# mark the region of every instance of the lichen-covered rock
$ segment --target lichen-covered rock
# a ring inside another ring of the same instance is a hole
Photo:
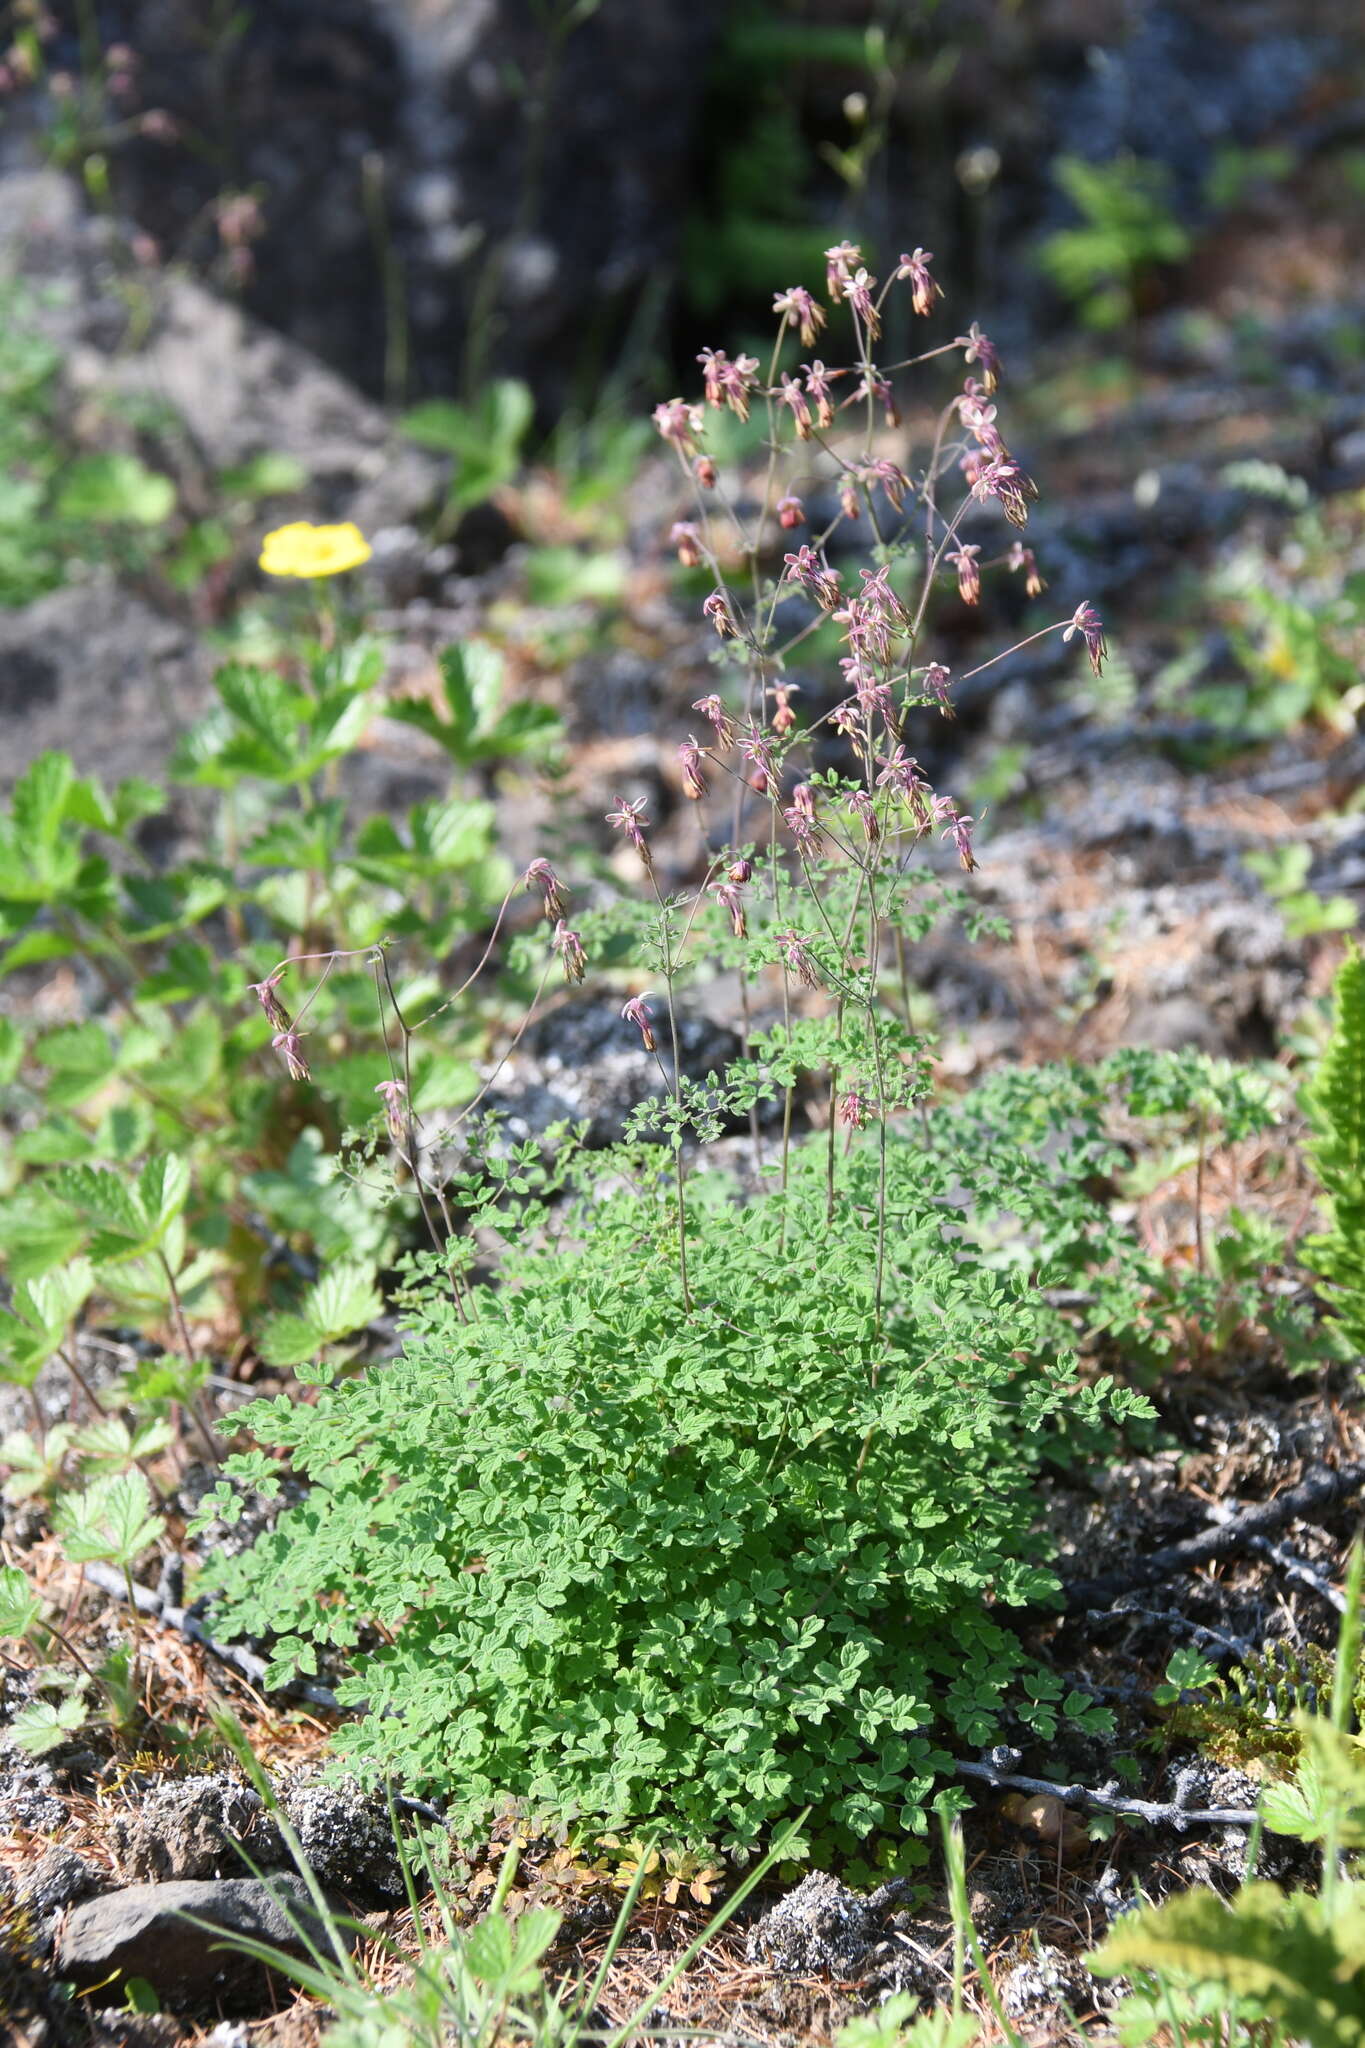
[[[35,1865],[23,1875],[16,1887],[16,1902],[37,1914],[53,1913],[86,1898],[103,1887],[107,1880],[97,1867],[72,1850],[58,1846],[47,1850]]]
[[[749,1960],[779,1971],[854,1976],[865,1966],[880,1934],[879,1917],[867,1899],[853,1892],[829,1873],[812,1870],[797,1887],[760,1919],[749,1935],[746,1950]]]
[[[381,1798],[364,1792],[354,1779],[327,1780],[313,1776],[297,1779],[283,1791],[283,1805],[309,1863],[321,1882],[368,1903],[390,1903],[403,1899],[405,1892],[387,1806]]]
[[[1066,2019],[1068,2010],[1081,2018],[1094,2011],[1098,2002],[1105,1999],[1104,1991],[1078,1957],[1046,1944],[1040,1944],[1034,1956],[1014,1966],[1002,1979],[999,1988],[1002,2005],[1010,2019],[1035,2021],[1055,2017]]]
[[[114,1811],[109,1822],[109,1838],[123,1876],[141,1880],[197,1880],[245,1875],[247,1867],[240,1852],[243,1848],[254,1864],[268,1868],[284,1860],[283,1843],[257,1792],[223,1773],[164,1780],[145,1793],[137,1807]]]

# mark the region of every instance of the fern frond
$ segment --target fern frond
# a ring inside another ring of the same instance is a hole
[[[1333,1026],[1331,1038],[1302,1099],[1314,1134],[1309,1154],[1325,1194],[1329,1228],[1304,1243],[1307,1262],[1326,1284],[1321,1292],[1334,1310],[1336,1324],[1356,1352],[1365,1354],[1365,958],[1353,943],[1338,972],[1333,989]]]

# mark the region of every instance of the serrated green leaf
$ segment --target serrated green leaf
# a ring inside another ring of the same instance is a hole
[[[329,1269],[308,1291],[298,1312],[277,1314],[268,1319],[260,1341],[261,1354],[269,1364],[292,1367],[312,1358],[318,1351],[364,1327],[383,1312],[383,1299],[376,1286],[372,1268],[352,1262],[343,1262]]]
[[[79,458],[68,467],[56,502],[59,517],[105,524],[159,525],[169,518],[175,507],[176,493],[171,480],[150,470],[138,457],[127,453],[109,452]]]
[[[0,1569],[0,1638],[22,1639],[41,1617],[42,1603],[32,1589],[24,1572],[17,1567],[6,1566]]]
[[[11,1724],[11,1741],[28,1756],[40,1757],[60,1747],[82,1728],[89,1717],[87,1706],[81,1697],[72,1695],[56,1703],[43,1700],[30,1702],[18,1710]]]
[[[79,1496],[59,1501],[54,1518],[72,1562],[103,1560],[129,1567],[160,1537],[165,1523],[161,1516],[149,1512],[149,1488],[140,1471],[98,1479]]]

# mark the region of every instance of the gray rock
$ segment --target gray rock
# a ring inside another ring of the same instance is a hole
[[[880,1935],[879,1918],[868,1902],[828,1873],[812,1870],[800,1884],[757,1922],[746,1941],[747,1959],[779,1971],[856,1976],[865,1965]]]
[[[151,771],[181,730],[208,705],[211,661],[189,630],[103,579],[55,590],[19,610],[0,614],[0,790],[8,789],[31,760],[47,750],[72,751],[79,773],[96,774],[107,783]]]
[[[108,1880],[98,1868],[70,1849],[54,1847],[45,1852],[34,1867],[23,1876],[16,1888],[16,1898],[19,1904],[38,1914],[53,1913],[86,1898],[103,1887]]]
[[[60,350],[72,408],[97,411],[105,435],[118,415],[139,414],[139,444],[153,442],[159,460],[191,491],[202,490],[205,475],[269,452],[294,458],[309,480],[309,511],[354,519],[368,532],[403,524],[421,515],[440,493],[440,461],[396,435],[382,412],[321,361],[185,276],[150,273],[130,295],[126,262],[110,224],[87,216],[71,183],[52,171],[0,178],[0,277],[20,284],[24,317]]]
[[[284,1861],[284,1845],[257,1792],[224,1773],[166,1780],[153,1785],[137,1806],[112,1812],[108,1836],[122,1875],[139,1880],[195,1880],[246,1875],[247,1867],[239,1850],[245,1849],[254,1864],[269,1867]]]
[[[585,1122],[588,1146],[605,1147],[619,1140],[637,1103],[664,1095],[666,1084],[655,1057],[643,1049],[639,1028],[622,1018],[617,1004],[584,997],[561,1004],[533,1026],[499,1074],[497,1087],[486,1099],[487,1106],[503,1114],[510,1137],[540,1136],[555,1121]],[[739,1035],[705,1017],[682,1012],[677,1020],[683,1073],[701,1081],[713,1070],[719,1073],[740,1053]],[[670,1067],[667,1015],[662,999],[656,996],[650,1005],[661,1058]]]
[[[144,1978],[168,2005],[252,2001],[262,1993],[263,1967],[256,1961],[221,1945],[225,1935],[240,1934],[300,1958],[308,1953],[300,1928],[314,1944],[331,1953],[328,1932],[318,1919],[301,1877],[282,1873],[274,1878],[136,1885],[76,1907],[66,1921],[57,1953],[57,1969],[79,1988],[106,1983],[111,1976]],[[211,1923],[201,1927],[183,1915]]]

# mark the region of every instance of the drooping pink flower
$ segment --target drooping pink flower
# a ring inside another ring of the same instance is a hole
[[[811,438],[812,422],[807,396],[799,383],[784,371],[780,377],[780,384],[776,396],[779,403],[787,406],[792,414],[798,438],[805,440]]]
[[[733,882],[727,880],[711,884],[712,894],[730,916],[732,932],[735,937],[743,938],[748,934],[745,912],[738,888]]]
[[[703,601],[702,613],[714,626],[720,638],[738,637],[738,631],[726,592],[718,588]]]
[[[850,1089],[841,1097],[838,1107],[838,1119],[842,1127],[851,1131],[864,1129],[868,1115],[868,1107],[865,1098],[855,1089]]]
[[[584,978],[586,967],[586,956],[579,933],[569,929],[562,919],[556,924],[552,939],[552,947],[560,956],[566,981],[570,983],[581,984]]]
[[[862,253],[859,247],[845,240],[825,250],[827,297],[836,304],[843,298],[845,285],[862,264]]]
[[[708,720],[716,735],[716,743],[724,748],[734,743],[735,727],[718,694],[712,693],[693,703],[692,707]]]
[[[374,1091],[383,1097],[387,1130],[393,1143],[400,1146],[406,1143],[407,1134],[405,1114],[406,1090],[402,1079],[392,1078],[376,1085]]]
[[[1083,638],[1094,674],[1098,677],[1102,674],[1102,665],[1108,651],[1103,625],[1098,612],[1088,603],[1084,602],[1077,607],[1070,624],[1063,632],[1063,640],[1069,642],[1078,632]]]
[[[699,455],[694,462],[694,474],[699,485],[704,488],[713,488],[717,480],[717,470],[714,461],[708,455]]]
[[[908,807],[920,832],[927,830],[931,821],[928,805],[930,791],[917,762],[906,754],[903,746],[896,745],[890,754],[877,756],[882,771],[876,778],[876,786],[894,791]]]
[[[809,348],[816,339],[818,330],[825,325],[826,314],[806,288],[797,286],[775,295],[773,303],[774,312],[796,325],[801,345]]]
[[[1026,547],[1019,541],[1014,541],[1006,563],[1011,572],[1024,571],[1026,596],[1033,597],[1040,595],[1046,586],[1039,570],[1033,550]]]
[[[627,837],[637,852],[647,857],[647,849],[642,828],[648,800],[644,798],[630,801],[617,796],[615,800],[615,808],[606,815],[606,822]]]
[[[789,702],[790,692],[799,691],[800,686],[792,681],[774,684],[775,707],[772,718],[773,729],[779,736],[784,736],[796,725],[796,715]]]
[[[781,528],[789,530],[805,523],[805,511],[803,503],[798,497],[788,494],[777,502],[776,511]]]
[[[874,802],[866,790],[852,790],[846,794],[844,800],[846,807],[859,821],[863,828],[865,839],[869,845],[875,845],[881,837],[881,829]]]
[[[784,965],[803,985],[813,988],[819,985],[815,964],[805,941],[793,929],[777,934],[777,943],[781,952]]]
[[[749,401],[759,366],[756,358],[742,354],[732,361],[725,351],[708,349],[699,352],[697,359],[703,368],[705,397],[708,403],[715,407],[727,406],[742,421],[749,419]]]
[[[694,738],[690,737],[678,746],[678,752],[681,769],[683,790],[686,797],[695,802],[705,797],[706,789],[702,768],[702,754]]]
[[[980,553],[979,545],[961,544],[957,549],[948,555],[947,559],[956,569],[959,596],[965,604],[975,606],[979,600],[981,587],[979,566],[977,560]]]
[[[918,247],[910,254],[902,254],[895,274],[898,279],[909,280],[912,288],[911,298],[914,311],[919,315],[926,316],[931,312],[936,301],[943,296],[941,288],[931,274],[928,266],[932,260],[932,252]]]
[[[910,488],[910,480],[900,467],[888,459],[883,458],[866,465],[860,470],[860,476],[871,487],[880,486],[894,509],[899,512],[902,508]]]
[[[934,803],[936,823],[945,821],[942,836],[953,838],[962,867],[970,873],[978,867],[971,844],[971,831],[974,821],[970,816],[960,814],[952,800],[945,798],[935,798]]]
[[[785,579],[796,583],[810,594],[823,609],[831,610],[838,605],[841,593],[838,574],[830,568],[812,546],[804,543],[799,549],[784,556]]]
[[[672,525],[669,535],[669,543],[676,551],[678,561],[683,567],[694,568],[700,566],[704,560],[700,533],[694,522],[678,521]]]
[[[910,620],[901,601],[890,586],[891,564],[885,563],[875,571],[862,567],[859,572],[864,586],[860,594],[864,615],[878,617],[889,629],[900,630],[909,626]]]
[[[530,863],[523,878],[525,890],[540,894],[546,919],[553,924],[563,920],[566,908],[565,895],[560,881],[548,860],[540,856]]]
[[[1011,461],[996,459],[989,462],[980,470],[971,486],[972,496],[982,502],[995,498],[1012,524],[1023,527],[1028,521],[1028,500],[1037,497],[1037,488],[1024,471]]]
[[[980,365],[983,385],[986,392],[993,395],[998,387],[999,371],[999,358],[993,343],[981,330],[977,322],[973,321],[966,335],[957,337],[956,344],[964,349],[964,358],[967,363]]]
[[[704,429],[704,413],[702,408],[688,403],[679,397],[655,406],[652,418],[657,431],[663,439],[688,454],[694,453],[697,439]]]
[[[248,991],[255,994],[271,1025],[278,1031],[287,1031],[291,1029],[293,1020],[276,995],[276,990],[286,970],[282,968],[277,970],[264,981],[248,985]]]
[[[310,1069],[302,1050],[299,1032],[291,1026],[276,1033],[271,1040],[272,1048],[281,1054],[290,1077],[297,1082],[311,1079]]]
[[[746,856],[739,856],[727,867],[727,875],[730,882],[739,885],[748,883],[752,879],[753,869],[751,860]]]
[[[935,700],[942,715],[952,718],[955,714],[948,697],[951,673],[948,667],[936,662],[928,665],[920,679],[924,693]]]
[[[646,996],[637,996],[630,999],[624,1004],[620,1013],[623,1019],[634,1024],[640,1030],[644,1051],[653,1053],[658,1045],[653,1031],[651,1014],[646,1006]]]
[[[850,394],[850,404],[856,404],[870,397],[876,404],[880,405],[888,428],[894,429],[900,425],[900,415],[891,381],[873,367],[864,367],[859,373],[857,382]]]
[[[816,410],[816,419],[822,430],[833,424],[834,412],[831,385],[833,376],[837,374],[828,371],[820,358],[801,366],[805,379],[806,393]]]
[[[881,323],[874,295],[878,280],[864,268],[860,268],[843,283],[843,296],[863,324],[869,339],[877,339],[881,332]]]

